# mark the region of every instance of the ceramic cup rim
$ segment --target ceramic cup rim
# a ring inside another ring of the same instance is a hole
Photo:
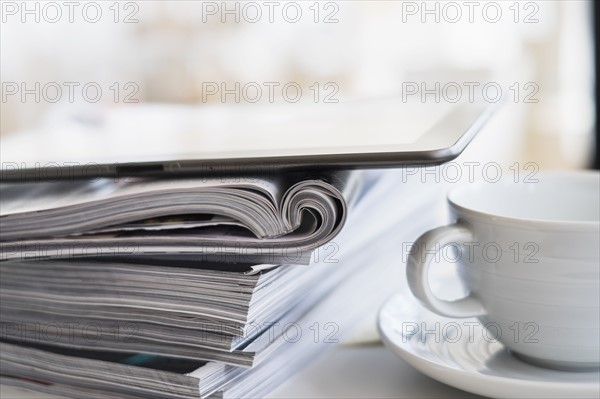
[[[451,207],[456,209],[466,216],[470,216],[491,221],[495,223],[500,222],[528,227],[556,229],[562,229],[577,230],[593,232],[600,231],[600,220],[580,221],[582,220],[558,220],[512,216],[504,215],[498,212],[491,212],[476,210],[460,204],[459,196],[464,195],[465,192],[480,189],[485,189],[485,186],[493,183],[482,181],[478,181],[471,184],[462,186],[451,190],[448,194],[446,198]],[[600,172],[591,170],[579,170],[575,171],[552,171],[542,172],[538,175],[540,179],[576,178],[581,179],[600,179]],[[516,183],[510,178],[506,177],[499,180],[496,184],[527,184],[525,183]]]

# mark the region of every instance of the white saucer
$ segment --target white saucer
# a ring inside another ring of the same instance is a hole
[[[389,299],[380,310],[378,322],[379,333],[386,346],[396,353],[411,365],[423,373],[439,381],[462,390],[489,397],[520,398],[528,397],[565,398],[600,397],[600,372],[573,372],[545,369],[523,362],[512,355],[502,344],[495,340],[493,334],[488,334],[477,319],[452,319],[439,316],[424,308],[409,294],[396,294]]]

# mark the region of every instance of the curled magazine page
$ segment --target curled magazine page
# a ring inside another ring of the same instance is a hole
[[[345,222],[348,202],[353,194],[347,183],[356,180],[351,173],[339,173],[317,178],[284,182],[251,177],[240,178],[233,182],[224,182],[218,179],[198,180],[190,179],[155,181],[137,179],[126,184],[107,181],[85,182],[59,182],[36,184],[4,184],[0,224],[2,230],[0,255],[2,260],[73,258],[89,258],[119,256],[142,259],[167,257],[184,261],[221,261],[227,263],[307,263],[313,250],[336,236]]]

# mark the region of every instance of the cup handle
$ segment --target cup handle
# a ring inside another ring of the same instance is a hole
[[[440,250],[451,243],[463,243],[473,240],[473,234],[465,227],[459,224],[453,224],[436,228],[429,231],[420,236],[412,247],[408,257],[407,266],[407,277],[409,286],[414,296],[420,300],[426,308],[440,315],[455,318],[463,318],[480,316],[484,314],[484,309],[479,300],[470,294],[463,298],[452,301],[440,299],[432,292],[428,280],[429,269],[432,260],[436,253],[430,249],[437,243]]]

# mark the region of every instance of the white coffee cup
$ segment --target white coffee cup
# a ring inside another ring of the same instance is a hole
[[[495,337],[520,358],[545,367],[568,369],[597,369],[600,363],[600,174],[596,172],[575,171],[538,174],[536,182],[515,182],[509,178],[494,184],[483,182],[460,187],[450,192],[448,199],[453,224],[434,229],[422,235],[414,244],[408,259],[407,274],[410,290],[428,309],[441,315],[454,318],[477,317]],[[455,258],[460,278],[469,293],[466,297],[453,301],[441,299],[432,292],[428,282],[428,271],[437,251],[450,245],[460,249]]]

